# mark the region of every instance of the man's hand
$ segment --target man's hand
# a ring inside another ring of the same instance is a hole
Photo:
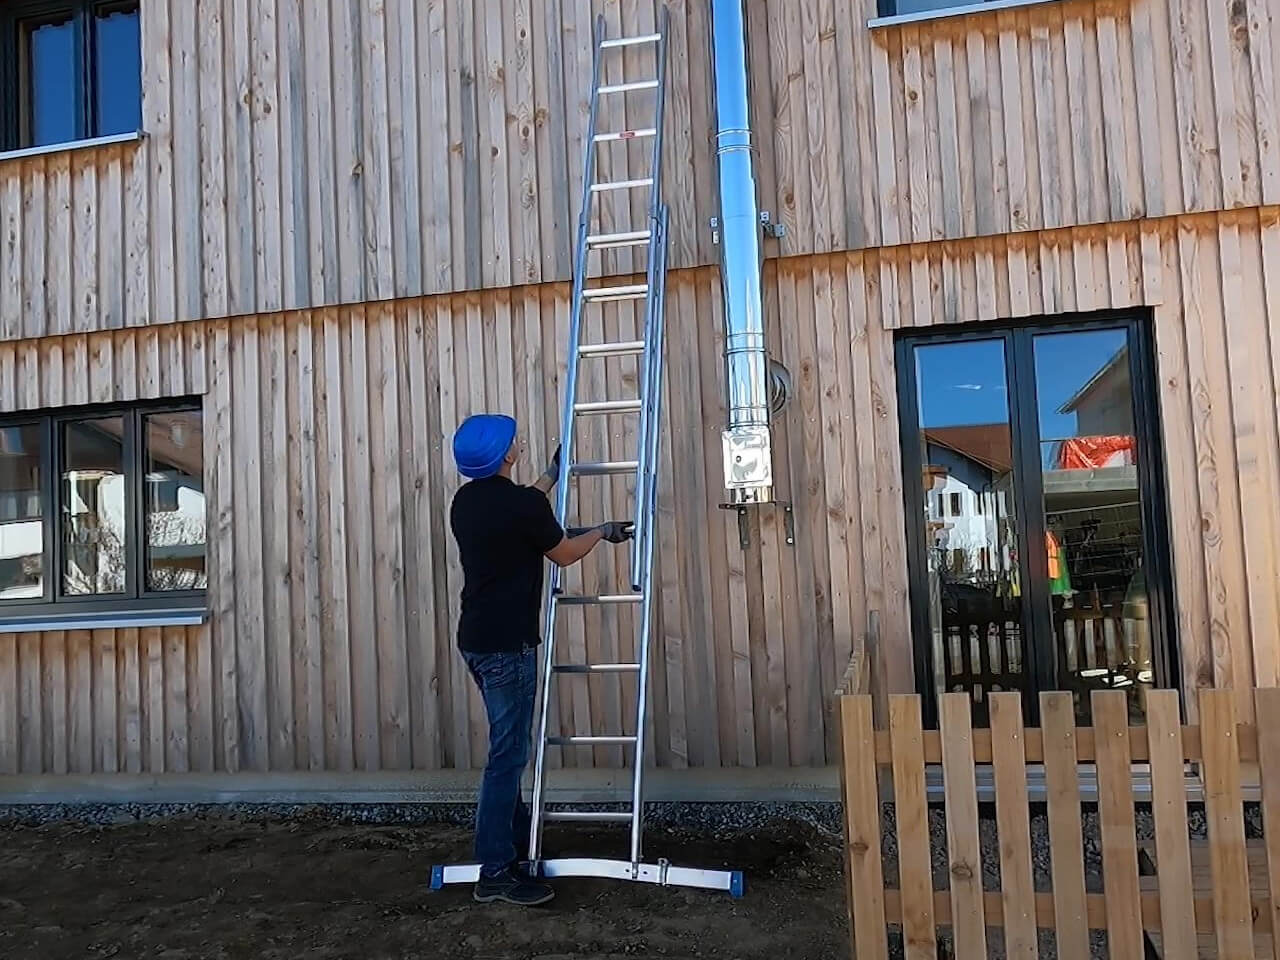
[[[545,494],[549,494],[558,481],[561,461],[561,447],[558,443],[550,462],[543,473],[533,485],[534,488]]]
[[[543,477],[549,479],[553,486],[558,481],[561,463],[561,451],[562,445],[558,444],[547,467],[543,473]]]
[[[634,523],[627,521],[611,521],[599,526],[603,539],[611,543],[619,544],[631,539],[634,535]]]

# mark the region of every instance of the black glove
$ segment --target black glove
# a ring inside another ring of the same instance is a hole
[[[634,523],[627,521],[613,521],[601,524],[598,528],[602,533],[603,539],[611,543],[619,544],[631,539],[634,534]]]
[[[553,484],[557,482],[559,478],[561,459],[561,445],[558,444],[548,465],[544,471],[543,476],[550,480]]]

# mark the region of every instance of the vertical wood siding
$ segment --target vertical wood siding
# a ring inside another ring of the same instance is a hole
[[[554,285],[0,344],[0,410],[203,392],[211,552],[210,625],[182,630],[0,636],[0,772],[111,770],[394,770],[476,766],[484,755],[481,710],[451,640],[461,576],[445,517],[456,483],[447,441],[459,418],[478,409],[516,410],[530,441],[526,477],[537,473],[554,433],[568,317],[567,288]],[[897,328],[1151,305],[1154,321],[1184,683],[1243,688],[1280,680],[1280,610],[1274,586],[1280,579],[1280,210],[1271,209],[798,258],[768,264],[766,282],[775,351],[792,370],[798,394],[780,425],[779,498],[794,501],[795,546],[787,545],[782,512],[762,509],[742,552],[733,515],[719,509],[722,396],[717,276],[707,268],[672,275],[660,543],[661,595],[654,638],[653,760],[664,766],[805,765],[833,759],[835,730],[827,706],[857,637],[879,618],[884,676],[891,690],[913,690],[906,571],[893,338]],[[562,681],[558,715],[565,731],[627,730],[634,705],[617,678]],[[627,659],[635,623],[593,612],[566,621],[567,658]],[[596,521],[623,512],[624,492],[596,479],[582,482],[581,516]],[[574,575],[585,590],[611,582],[622,554],[602,546]],[[624,421],[598,421],[583,437],[585,456],[625,450]],[[635,317],[616,305],[589,322],[589,337],[626,339]],[[617,750],[582,748],[564,755],[570,765],[614,765]],[[633,360],[611,360],[610,379],[626,390],[636,377]],[[602,390],[603,371],[586,369],[583,389]]]
[[[656,21],[654,0],[332,0],[195,0],[143,5],[144,142],[0,162],[0,337],[10,339],[566,280],[579,204],[593,13],[604,12],[611,34],[648,32]],[[1066,0],[1015,11],[980,11],[915,25],[867,29],[875,3],[751,1],[751,49],[763,204],[789,227],[770,254],[803,255],[1280,203],[1280,45],[1276,31],[1280,0]],[[707,220],[716,209],[707,3],[676,0],[672,13],[665,194],[672,211],[672,265],[685,268],[715,261]],[[600,176],[615,179],[646,175],[648,151],[633,141],[602,150]],[[601,130],[640,126],[648,93],[604,100]],[[606,80],[651,75],[653,51],[632,47],[605,62]],[[640,221],[640,198],[612,193],[599,212],[606,229]],[[613,274],[635,269],[631,251],[605,255],[597,268]]]

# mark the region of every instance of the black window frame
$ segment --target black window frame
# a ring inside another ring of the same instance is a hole
[[[96,63],[97,54],[93,20],[102,12],[137,9],[141,31],[141,0],[0,0],[0,151],[30,148],[30,102],[23,94],[21,74],[24,68],[24,60],[19,49],[19,27],[28,22],[70,17],[74,28],[77,76],[74,81],[76,130],[68,144],[100,137],[95,105]]]
[[[198,397],[81,406],[19,412],[0,416],[0,428],[36,424],[42,432],[40,499],[43,517],[43,596],[39,601],[28,598],[0,599],[0,624],[13,620],[110,615],[186,610],[206,605],[207,589],[158,591],[147,589],[145,487],[146,479],[144,417],[158,413],[199,412],[203,419],[203,404]],[[65,424],[110,417],[120,417],[124,422],[122,449],[125,485],[125,521],[128,534],[125,545],[125,590],[121,594],[66,595],[63,573],[64,545],[62,535],[63,497],[62,476],[65,453],[61,440]],[[208,523],[206,517],[206,572],[208,557]]]
[[[1152,315],[1151,310],[1129,310],[935,326],[923,331],[906,329],[895,336],[895,352],[904,502],[907,524],[909,620],[917,689],[922,694],[925,725],[937,727],[938,705],[929,637],[927,570],[923,569],[925,492],[919,480],[923,471],[914,348],[921,345],[1001,339],[1004,346],[1015,476],[1015,524],[1020,556],[1025,558],[1025,586],[1020,623],[1023,640],[1023,701],[1026,723],[1039,723],[1038,692],[1059,690],[1051,641],[1053,633],[1049,597],[1048,560],[1044,550],[1028,549],[1028,544],[1044,542],[1043,481],[1036,400],[1034,338],[1039,335],[1121,329],[1126,330],[1144,537],[1144,563],[1150,571],[1146,584],[1156,689],[1175,689],[1184,710],[1179,639],[1174,604],[1175,587],[1168,517],[1169,502],[1160,417]]]

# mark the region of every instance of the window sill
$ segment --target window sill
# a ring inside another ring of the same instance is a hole
[[[975,2],[910,13],[873,18],[867,21],[867,26],[871,29],[909,24],[973,14],[978,14],[1054,2],[1059,0],[989,0],[989,2]]]
[[[202,606],[186,608],[165,608],[150,610],[122,610],[118,612],[97,611],[84,613],[51,611],[47,614],[15,617],[6,617],[0,614],[0,634],[53,631],[158,627],[204,624],[208,617],[207,609]]]
[[[140,141],[146,136],[141,130],[127,133],[113,135],[5,151],[0,151],[0,162],[57,153]]]

